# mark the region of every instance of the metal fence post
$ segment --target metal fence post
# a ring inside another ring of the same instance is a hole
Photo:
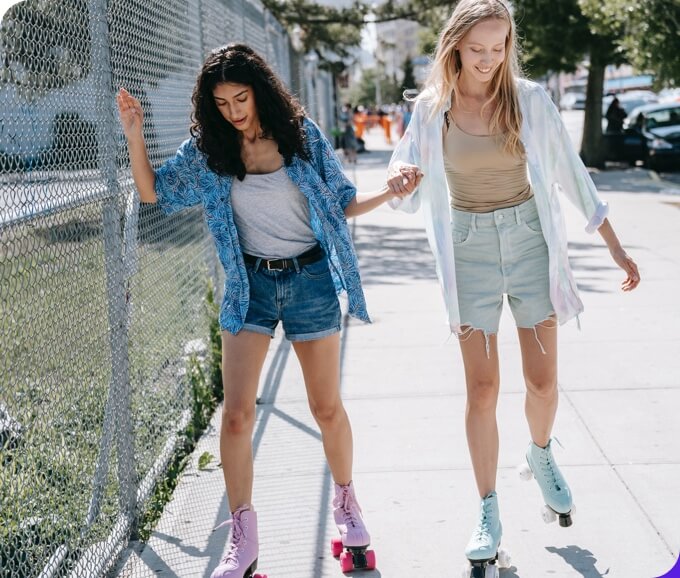
[[[116,131],[113,101],[109,35],[107,27],[107,0],[92,0],[91,23],[93,30],[93,62],[100,63],[95,72],[95,82],[97,86],[99,135],[105,138],[100,144],[99,166],[109,193],[103,205],[103,229],[108,306],[109,338],[111,353],[111,379],[107,411],[112,409],[115,417],[118,467],[119,497],[122,514],[132,523],[136,506],[136,479],[130,397],[130,384],[128,348],[127,284],[124,248],[121,225],[125,213],[121,209],[120,191],[117,177],[116,146],[114,138]]]

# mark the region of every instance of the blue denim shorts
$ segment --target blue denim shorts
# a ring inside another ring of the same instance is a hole
[[[286,338],[291,341],[308,341],[322,338],[341,331],[341,312],[339,302],[329,267],[328,258],[325,256],[318,261],[289,270],[282,271],[268,270],[258,262],[246,265],[250,288],[250,301],[243,329],[272,336],[279,321],[282,323]]]
[[[486,335],[497,333],[503,305],[503,296],[506,295],[517,326],[521,328],[531,328],[555,315],[550,298],[548,249],[542,232],[534,197],[519,205],[486,213],[471,213],[452,209],[452,224],[458,299],[462,327],[483,330]]]

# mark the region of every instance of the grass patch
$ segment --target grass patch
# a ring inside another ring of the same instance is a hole
[[[19,226],[7,227],[0,232],[0,416],[7,415],[18,428],[0,437],[0,567],[14,577],[36,576],[59,546],[66,545],[70,555],[61,571],[66,572],[82,550],[108,536],[119,513],[119,488],[115,445],[110,449],[97,518],[88,528],[85,524],[93,493],[93,482],[101,451],[105,410],[113,371],[112,366],[107,289],[107,254],[101,225],[102,203],[94,203]],[[126,288],[130,311],[127,344],[114,344],[127,352],[131,407],[124,408],[113,398],[114,413],[130,412],[134,438],[136,477],[141,480],[157,457],[184,409],[203,407],[205,401],[195,402],[200,393],[182,374],[186,368],[181,356],[186,343],[212,332],[205,314],[206,286],[214,251],[197,209],[171,217],[162,216],[156,208],[141,207],[136,271],[130,278]],[[207,383],[212,383],[214,370],[209,365]]]
[[[207,358],[203,364],[194,353],[189,357],[187,374],[191,400],[191,418],[187,427],[179,433],[176,449],[164,476],[156,485],[153,494],[140,518],[137,538],[143,541],[147,541],[161,516],[165,506],[171,499],[174,490],[181,479],[181,475],[190,459],[200,437],[208,425],[218,402],[223,396],[221,366],[221,339],[218,318],[218,307],[214,299],[214,288],[209,284],[205,302],[210,325],[210,337]],[[199,458],[198,469],[204,469],[215,458],[205,451]]]

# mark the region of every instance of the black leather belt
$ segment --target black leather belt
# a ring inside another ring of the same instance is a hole
[[[259,262],[259,266],[271,271],[282,271],[293,270],[318,261],[325,256],[325,252],[318,243],[315,247],[296,257],[290,258],[286,258],[268,259],[243,253],[243,258],[246,263],[254,265]]]

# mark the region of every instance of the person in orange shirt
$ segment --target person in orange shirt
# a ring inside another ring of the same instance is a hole
[[[357,107],[354,112],[353,120],[355,127],[355,135],[357,139],[362,139],[365,128],[366,120],[366,115],[364,111]]]
[[[378,113],[381,125],[383,129],[386,143],[388,144],[392,144],[391,135],[391,118],[387,112],[381,109]]]

